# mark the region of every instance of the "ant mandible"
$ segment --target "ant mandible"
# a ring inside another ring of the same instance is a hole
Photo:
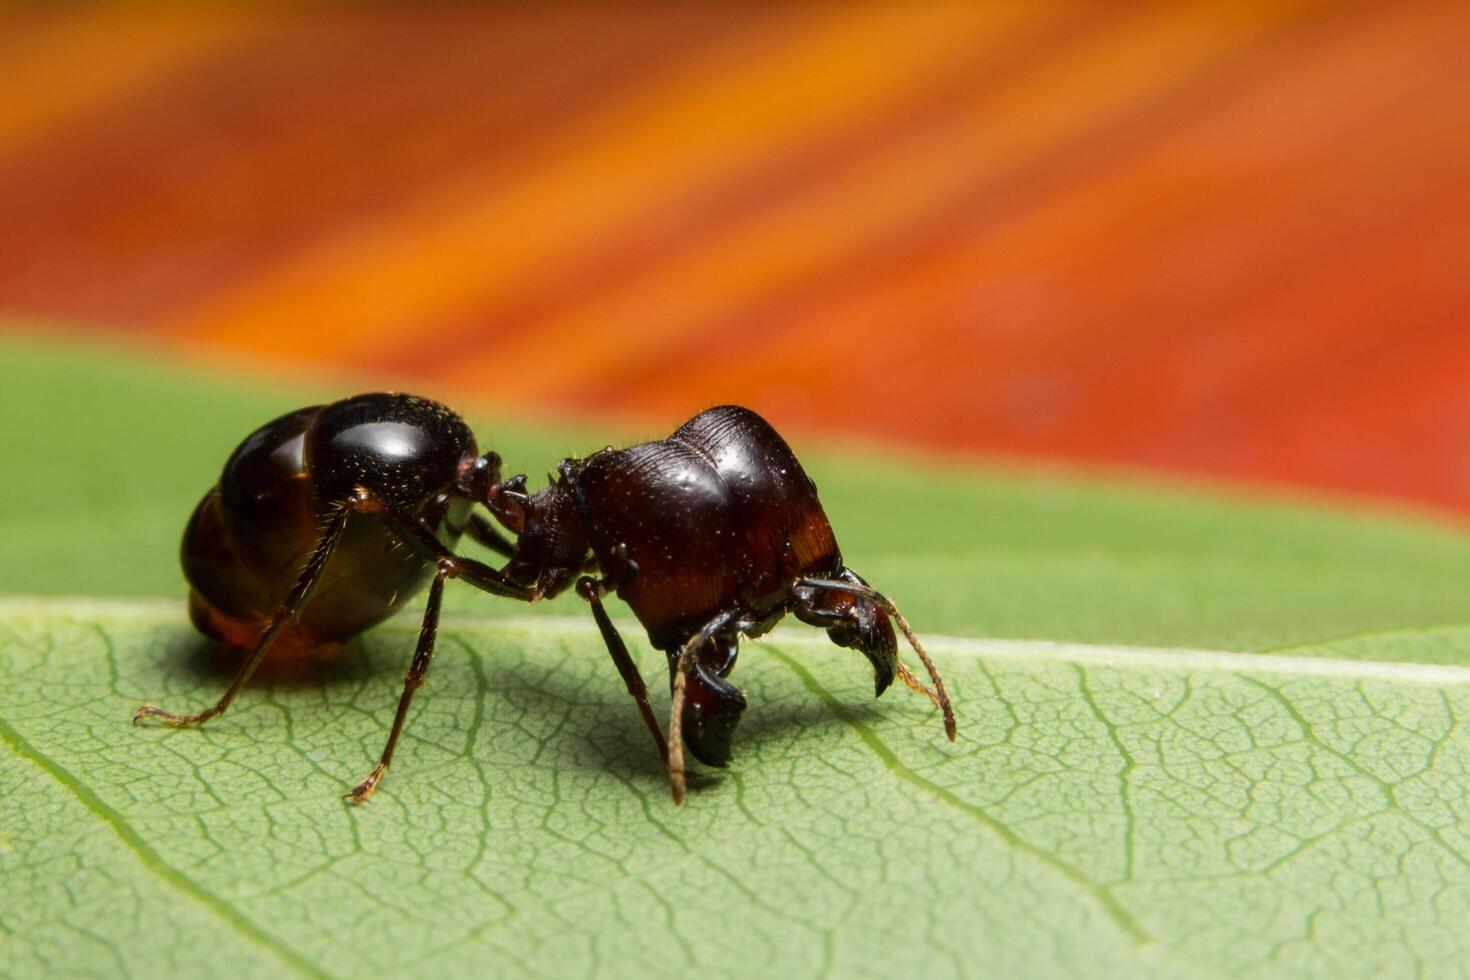
[[[562,592],[574,579],[665,763],[676,804],[684,793],[683,744],[705,763],[723,766],[745,698],[727,681],[739,635],[759,636],[790,610],[802,621],[825,627],[836,644],[860,649],[874,665],[878,695],[897,677],[941,706],[950,741],[956,730],[949,699],[933,664],[894,605],[844,566],[814,486],[778,433],[751,411],[729,405],[704,411],[665,440],[563,461],[552,485],[528,496],[524,474],[501,483],[499,456],[479,453],[472,433],[459,416],[435,401],[380,392],[295,411],[256,430],[235,451],[186,526],[182,549],[192,622],[209,638],[250,652],[219,701],[197,714],[179,715],[145,703],[133,715],[179,726],[199,724],[224,711],[264,659],[347,639],[388,617],[429,583],[429,596],[415,652],[380,761],[348,797],[354,804],[372,796],[390,763],[416,689],[422,686],[434,648],[445,579],[457,578],[490,593],[530,602]],[[673,701],[667,745],[652,712],[645,685],[600,600],[610,590],[625,600],[669,661]],[[935,689],[925,686],[898,660],[892,616],[929,671]],[[465,533],[511,561],[500,571],[452,551]],[[473,509],[479,503],[519,537],[513,544]]]

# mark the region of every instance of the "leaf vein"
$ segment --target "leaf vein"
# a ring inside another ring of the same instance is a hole
[[[0,740],[16,755],[27,760],[54,779],[87,809],[105,823],[149,871],[210,912],[243,937],[264,949],[298,974],[314,977],[327,977],[326,972],[269,934],[222,899],[165,861],[118,812],[107,804],[73,774],[33,746],[4,719],[0,717]]]
[[[1106,886],[1090,879],[1077,868],[1053,854],[1028,842],[1013,829],[985,810],[926,778],[903,763],[896,754],[875,732],[821,685],[797,660],[773,646],[770,652],[796,675],[803,685],[858,735],[860,739],[884,764],[893,775],[923,790],[939,801],[984,825],[1014,849],[1029,856],[1059,873],[1091,897],[1111,920],[1130,937],[1137,947],[1154,942]]]

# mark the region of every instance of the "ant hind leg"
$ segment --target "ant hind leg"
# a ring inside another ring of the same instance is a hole
[[[146,703],[138,707],[132,716],[135,724],[145,718],[157,718],[167,725],[178,727],[199,724],[225,711],[265,657],[277,635],[299,614],[310,598],[339,540],[353,508],[348,504],[338,509],[286,598],[276,607],[269,624],[260,635],[254,647],[227,689],[216,704],[196,714],[182,715],[167,711],[154,704]]]

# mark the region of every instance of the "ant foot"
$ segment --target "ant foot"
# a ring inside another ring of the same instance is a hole
[[[199,724],[211,717],[215,712],[208,711],[196,714],[184,715],[175,714],[150,703],[144,703],[135,710],[132,717],[132,721],[135,726],[144,718],[153,717],[160,719],[164,724],[174,727],[183,727]]]
[[[386,770],[386,764],[379,763],[365,780],[344,797],[354,805],[360,804],[367,800],[374,793]]]

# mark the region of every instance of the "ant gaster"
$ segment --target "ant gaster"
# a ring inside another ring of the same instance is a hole
[[[177,727],[201,723],[224,711],[268,653],[289,655],[354,636],[391,615],[429,583],[430,592],[417,646],[386,746],[374,771],[350,793],[354,803],[371,796],[391,761],[414,691],[422,684],[434,648],[444,581],[452,576],[493,594],[529,601],[532,592],[484,564],[451,551],[464,532],[506,557],[514,552],[511,543],[473,509],[499,480],[499,457],[492,451],[479,456],[473,434],[458,415],[440,404],[408,394],[366,394],[286,414],[255,431],[230,456],[217,484],[203,497],[186,526],[181,550],[191,617],[202,633],[229,646],[250,650],[237,674],[217,703],[197,714],[179,715],[147,703],[136,709],[134,722],[152,716]]]
[[[575,580],[667,766],[676,803],[683,799],[683,743],[703,762],[723,766],[745,698],[727,680],[740,634],[756,637],[789,611],[870,658],[879,695],[897,676],[943,708],[947,736],[954,739],[954,720],[946,692],[928,657],[892,604],[844,566],[812,484],[781,437],[755,413],[728,405],[701,413],[666,440],[562,462],[553,484],[528,496],[523,475],[501,483],[497,454],[481,454],[461,417],[436,402],[404,394],[369,394],[292,412],[260,428],[239,445],[187,524],[182,550],[192,621],[210,638],[250,652],[218,703],[197,714],[179,715],[145,703],[133,715],[179,726],[201,723],[225,710],[267,654],[288,655],[349,638],[386,618],[429,583],[430,591],[418,642],[381,760],[349,798],[358,803],[372,795],[391,761],[415,690],[423,684],[434,646],[445,579],[457,578],[493,594],[528,601],[557,594]],[[669,661],[673,699],[669,742],[666,746],[639,673],[600,600],[610,589],[626,600]],[[935,681],[931,691],[899,662],[890,617],[896,620]],[[465,533],[511,561],[502,572],[452,551]],[[513,544],[472,508],[484,504],[519,539]]]

